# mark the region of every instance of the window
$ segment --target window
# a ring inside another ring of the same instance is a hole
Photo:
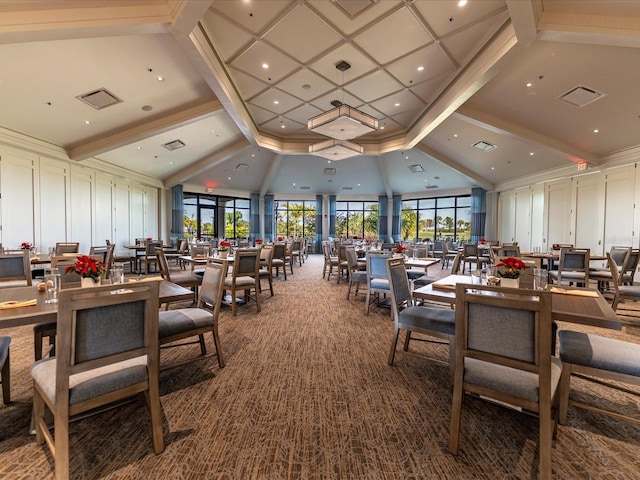
[[[378,234],[378,202],[352,201],[338,201],[336,204],[336,222],[335,233],[337,237],[356,238],[377,238]]]
[[[402,224],[402,237],[409,240],[417,239],[421,241],[439,239],[450,239],[461,242],[469,240],[471,224],[471,195],[459,196],[431,198],[403,201]]]
[[[315,236],[316,232],[316,201],[280,201],[276,200],[274,206],[276,213],[276,235],[284,237],[304,237]]]
[[[244,238],[249,236],[250,200],[230,197],[220,197],[213,195],[188,193],[184,193],[183,197],[184,213],[184,235],[186,239],[194,239],[209,240],[213,238],[225,237],[230,239],[235,238]]]

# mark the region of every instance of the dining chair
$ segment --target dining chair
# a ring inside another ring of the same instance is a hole
[[[61,256],[65,254],[74,253],[79,253],[79,242],[57,242],[55,245],[55,256]]]
[[[162,248],[162,241],[149,241],[145,243],[145,248],[144,255],[140,257],[140,269],[143,270],[147,274],[151,273],[150,270],[150,266],[154,264],[154,268],[157,272],[158,266],[158,258],[156,254],[156,248]]]
[[[158,312],[158,320],[159,342],[162,348],[176,347],[194,344],[199,344],[201,355],[174,363],[161,369],[174,368],[204,358],[217,356],[219,367],[224,369],[225,363],[218,331],[218,322],[224,287],[224,282],[228,266],[226,261],[206,264],[203,274],[196,307],[176,309]],[[214,352],[207,354],[207,350],[204,335],[211,331],[215,348]],[[194,336],[199,338],[195,341],[175,343]]]
[[[384,297],[390,293],[390,286],[387,277],[386,260],[391,257],[391,252],[370,252],[366,254],[367,290],[365,302],[365,314],[369,315],[370,305],[375,302],[379,304],[381,301],[381,295]]]
[[[259,281],[258,283],[260,291],[262,291],[262,280],[266,278],[269,284],[270,292],[271,296],[274,296],[273,283],[272,265],[273,259],[273,245],[263,245],[260,249],[260,258]]]
[[[294,261],[293,250],[293,246],[294,246],[292,241],[288,241],[286,242],[285,243],[285,268],[286,270],[286,265],[289,265],[291,275],[292,273],[293,275],[293,267]]]
[[[58,305],[58,331],[60,332],[56,356],[35,362],[30,368],[34,389],[34,417],[37,445],[45,443],[52,453],[56,480],[70,478],[70,460],[69,423],[72,418],[95,411],[99,407],[144,394],[145,403],[150,413],[154,453],[159,454],[164,450],[161,411],[158,382],[159,351],[158,338],[158,282],[140,282],[129,286],[120,294],[110,294],[114,286],[108,285],[87,289],[61,290]],[[54,432],[49,430],[45,413],[47,409],[53,414]]]
[[[455,250],[450,250],[449,244],[445,241],[442,245],[442,252],[441,269],[449,268],[449,263],[456,258],[458,252]]]
[[[342,243],[338,247],[338,253],[337,278],[336,283],[339,284],[342,276],[348,277],[349,264],[347,259],[346,252],[347,248],[354,248],[353,244]]]
[[[292,249],[291,253],[292,257],[291,259],[292,263],[298,262],[299,267],[304,263],[303,250],[303,244],[302,240],[298,238],[292,241]]]
[[[356,252],[354,246],[349,247],[345,247],[345,253],[347,260],[348,270],[347,268],[348,280],[348,286],[346,296],[347,300],[349,299],[352,286],[355,286],[355,296],[358,295],[360,284],[367,282],[367,274],[366,270],[361,269],[361,265],[358,261]]]
[[[517,245],[507,246],[503,245],[498,250],[498,251],[497,255],[503,257],[520,257],[520,247]]]
[[[250,294],[252,290],[255,294],[254,299],[256,303],[257,312],[261,311],[260,301],[259,282],[260,254],[258,249],[244,249],[236,251],[231,275],[225,278],[224,286],[226,290],[229,290],[230,299],[222,302],[232,307],[232,315],[235,316],[237,312],[237,301],[236,292],[244,291],[244,299],[247,304],[251,298]]]
[[[181,286],[190,289],[194,292],[194,298],[197,298],[198,294],[198,289],[202,283],[202,276],[191,272],[171,272],[168,263],[168,261],[165,255],[162,247],[156,247],[155,252],[158,262],[160,273],[163,279]],[[166,309],[168,310],[170,304],[166,304]]]
[[[549,278],[552,283],[556,283],[560,285],[564,282],[568,282],[571,285],[575,284],[588,286],[589,280],[589,271],[590,249],[579,249],[566,247],[561,249],[560,254],[558,270],[549,271]]]
[[[551,355],[552,336],[551,292],[522,289],[507,289],[482,285],[456,284],[455,355],[454,383],[449,440],[449,452],[457,456],[460,436],[463,396],[467,393],[527,412],[537,413],[539,424],[539,479],[552,479],[552,441],[555,430],[554,412],[559,401],[558,388],[562,367],[559,359]]]
[[[451,309],[416,305],[413,299],[410,285],[403,259],[391,257],[386,260],[387,277],[390,285],[391,308],[394,321],[394,332],[388,359],[389,365],[393,365],[399,336],[401,330],[405,330],[404,351],[408,353],[411,340],[449,345],[449,363],[433,357],[421,356],[436,364],[449,366],[453,372],[454,349],[451,345],[455,334],[455,312]],[[428,337],[412,337],[413,332]]]
[[[10,349],[11,337],[7,336],[0,336],[0,382],[2,385],[2,391],[3,401],[5,405],[10,403]]]
[[[286,263],[286,245],[283,243],[275,243],[273,247],[272,270],[275,269],[277,278],[279,275],[280,268],[282,268],[284,275],[285,282],[287,280]]]
[[[473,263],[476,267],[476,269],[482,269],[485,264],[489,263],[490,259],[488,256],[484,256],[479,254],[478,245],[475,243],[466,243],[463,245],[462,272],[464,274],[466,269],[466,265],[469,264],[469,268],[471,271],[471,266]]]
[[[89,256],[98,255],[102,256],[101,261],[104,265],[105,274],[105,278],[110,278],[110,271],[113,264],[114,258],[114,245],[108,245],[104,246],[94,246],[90,247]]]
[[[30,266],[29,250],[23,250],[18,253],[8,253],[0,254],[0,288],[4,288],[20,286],[32,286],[32,278]]]
[[[323,274],[323,278],[325,278],[325,274],[328,281],[333,273],[334,266],[336,268],[338,277],[340,275],[339,268],[338,257],[331,254],[331,248],[328,241],[322,241],[322,247],[324,259]]]

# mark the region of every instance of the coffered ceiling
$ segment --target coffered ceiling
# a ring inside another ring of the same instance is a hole
[[[156,179],[168,187],[182,182],[188,189],[310,195],[329,192],[352,197],[398,193],[418,196],[445,194],[478,185],[490,190],[528,175],[558,170],[584,161],[593,169],[622,154],[636,156],[640,101],[635,86],[640,75],[640,4],[632,1],[510,0],[470,0],[462,7],[457,0],[318,0],[188,1],[170,0],[7,1],[0,3],[0,125],[6,139],[33,138],[77,161],[98,165],[103,161],[120,170]],[[326,138],[307,131],[307,119],[333,108],[333,100],[350,105],[378,119],[380,129],[352,140],[364,147],[364,155],[332,162],[309,153],[309,146]],[[115,104],[97,109],[78,98],[105,88],[106,92],[88,97],[101,100],[109,93]],[[480,142],[496,147],[487,151],[472,146]],[[342,60],[351,66],[343,72],[335,67]],[[412,173],[411,165],[420,165],[424,172]],[[325,168],[335,168],[335,175],[326,175]],[[566,102],[561,98],[578,87]]]

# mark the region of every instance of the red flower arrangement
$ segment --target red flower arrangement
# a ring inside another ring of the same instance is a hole
[[[507,257],[495,266],[498,267],[503,267],[502,270],[498,270],[498,275],[505,278],[510,278],[515,279],[519,278],[525,268],[526,270],[529,266],[517,258],[511,257]]]
[[[230,242],[226,241],[222,241],[219,243],[219,247],[218,250],[221,251],[228,251],[232,248],[232,244]]]
[[[90,278],[97,283],[100,279],[104,272],[105,264],[85,255],[79,255],[77,259],[76,263],[66,268],[65,273],[66,274],[73,272],[79,275],[83,278]]]
[[[24,250],[31,250],[33,247],[33,245],[29,242],[22,242],[20,248]]]
[[[263,243],[263,240],[261,239],[256,239],[255,242],[255,244],[259,245]]]
[[[285,239],[281,236],[278,236],[277,239],[278,241],[282,241]]]
[[[399,245],[394,249],[395,253],[402,253],[406,251],[408,249],[402,245]]]
[[[486,242],[485,238],[480,238],[479,243],[483,244],[486,243]]]

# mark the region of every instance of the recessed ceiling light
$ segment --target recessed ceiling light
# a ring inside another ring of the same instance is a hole
[[[211,130],[211,133],[214,134],[215,134],[215,130]]]
[[[283,123],[281,126],[282,129],[286,128],[286,127]]]
[[[400,103],[395,103],[395,107],[399,107],[400,105]]]
[[[231,180],[231,177],[228,177],[228,180]]]
[[[491,167],[491,170],[495,170],[495,167]]]
[[[599,133],[599,129],[595,129],[594,128],[593,133]]]
[[[386,129],[385,128],[385,127],[383,124],[381,127],[380,125],[380,130]]]
[[[162,76],[157,76],[157,80],[159,81],[163,81],[164,79],[164,77]]]
[[[534,156],[534,152],[530,152],[529,156],[530,154],[530,156]]]
[[[453,134],[454,138],[458,138],[458,134],[454,134],[454,136]]]
[[[276,105],[280,104],[279,103],[278,99],[277,101],[276,99],[273,103]]]
[[[467,0],[459,0],[458,3],[458,7],[463,7],[467,4]]]
[[[533,85],[531,82],[527,82],[526,85],[526,87],[532,87]]]
[[[269,67],[270,66],[266,63],[263,63],[262,66],[263,69],[268,69]]]
[[[84,123],[86,125],[90,125],[91,123],[91,121],[89,120],[85,120]]]
[[[143,147],[139,146],[138,145],[137,150],[141,150],[142,148]]]
[[[418,68],[417,66],[417,71],[422,71],[424,70],[424,66],[419,66]]]
[[[297,186],[296,185],[295,181],[294,183],[292,183],[293,186]]]

